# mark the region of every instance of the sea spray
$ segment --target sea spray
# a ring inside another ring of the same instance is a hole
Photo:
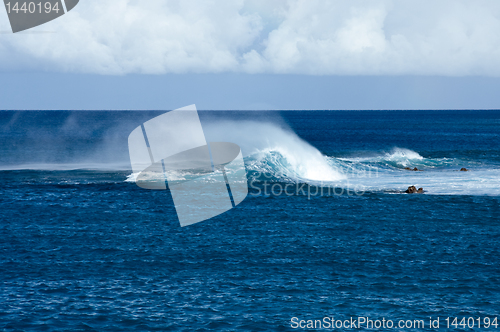
[[[275,123],[252,121],[220,121],[218,122],[210,122],[204,125],[207,139],[211,141],[224,141],[236,143],[240,146],[247,161],[247,166],[250,170],[269,173],[278,178],[286,178],[298,181],[337,181],[346,177],[328,162],[328,158],[317,149],[302,139],[294,132]]]

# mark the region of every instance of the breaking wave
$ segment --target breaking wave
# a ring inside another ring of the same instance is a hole
[[[400,147],[395,147],[388,151],[357,153],[349,157],[330,156],[322,154],[319,150],[302,139],[295,133],[284,125],[266,122],[248,121],[221,121],[204,124],[207,142],[230,142],[238,144],[242,148],[248,177],[254,180],[261,181],[296,183],[305,183],[316,186],[326,186],[373,192],[403,192],[409,185],[423,186],[427,194],[492,195],[500,195],[500,170],[497,166],[489,167],[471,160],[461,160],[454,158],[428,158],[416,151]],[[458,172],[462,167],[473,168],[473,172]],[[133,181],[136,176],[132,174],[126,181]],[[416,167],[423,172],[408,171]],[[181,181],[184,174],[177,174]]]
[[[223,121],[225,122],[210,123],[205,126],[207,141],[219,141],[236,143],[241,147],[244,155],[247,170],[253,173],[265,174],[270,178],[283,181],[300,182],[329,182],[341,180],[347,178],[339,169],[332,164],[331,159],[324,155],[317,149],[299,137],[293,132],[276,124],[248,121]],[[134,181],[136,174],[132,174],[126,181]],[[178,173],[176,176],[183,180],[183,175]]]

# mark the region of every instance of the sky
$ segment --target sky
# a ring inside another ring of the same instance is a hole
[[[363,0],[219,0],[215,1],[173,0],[80,0],[79,5],[62,17],[28,31],[12,34],[5,9],[0,11],[0,109],[173,109],[195,103],[199,109],[439,109],[500,108],[500,0]]]

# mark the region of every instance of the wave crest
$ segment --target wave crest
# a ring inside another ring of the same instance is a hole
[[[375,155],[365,157],[343,158],[339,158],[339,160],[357,163],[372,164],[376,166],[380,166],[394,168],[404,168],[408,167],[412,168],[415,167],[419,168],[428,167],[434,168],[435,167],[442,167],[454,165],[453,159],[443,158],[439,158],[435,159],[431,158],[425,158],[415,151],[403,148],[395,147],[389,152],[382,153]]]
[[[247,121],[222,121],[207,123],[204,127],[207,140],[212,141],[224,141],[239,144],[246,159],[246,165],[249,171],[266,173],[279,180],[287,180],[295,182],[313,182],[322,181],[326,182],[339,180],[346,177],[317,149],[302,139],[295,133],[282,124],[267,122]]]

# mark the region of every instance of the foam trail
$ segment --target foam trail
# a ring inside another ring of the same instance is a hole
[[[409,186],[413,185],[425,188],[426,194],[445,195],[485,195],[500,196],[500,169],[494,169],[490,170],[481,170],[468,172],[450,171],[445,172],[439,171],[409,172],[378,172],[375,177],[367,178],[350,177],[347,182],[340,182],[336,184],[341,187],[356,188],[356,190],[362,190],[372,192],[391,192],[395,193],[403,191]]]
[[[450,158],[426,158],[414,151],[395,147],[391,152],[375,154],[368,156],[357,156],[350,158],[331,158],[330,163],[336,163],[341,162],[343,170],[351,170],[346,181],[338,181],[335,185],[346,188],[376,192],[391,192],[395,193],[403,191],[409,186],[413,185],[424,188],[427,194],[454,195],[500,195],[500,170],[497,165],[485,165],[473,160],[462,160]],[[416,167],[423,170],[422,172],[405,171],[404,167]],[[468,172],[459,172],[461,167],[466,167],[472,170]]]

